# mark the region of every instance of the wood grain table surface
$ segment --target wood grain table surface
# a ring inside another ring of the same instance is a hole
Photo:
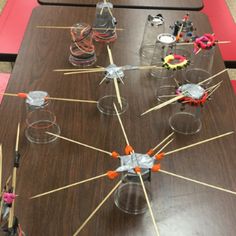
[[[171,0],[167,1],[163,0],[114,0],[110,1],[113,3],[114,7],[121,8],[131,8],[156,9],[189,10],[197,11],[202,9],[204,5],[202,0]],[[55,5],[74,6],[95,7],[97,2],[96,0],[38,0],[39,3],[45,5]]]
[[[18,98],[5,96],[0,107],[0,141],[3,145],[3,182],[11,173],[17,123],[20,119],[22,126],[19,146],[21,161],[17,174],[17,194],[15,214],[17,215],[24,230],[29,236],[71,236],[119,180],[112,181],[105,178],[34,200],[29,200],[30,196],[101,174],[118,167],[119,163],[105,154],[62,140],[57,140],[51,144],[39,145],[29,143],[24,136],[25,120],[26,114],[24,101]],[[47,6],[34,9],[19,52],[7,89],[9,93],[27,92],[35,90],[45,90],[53,97],[59,97],[96,100],[113,92],[113,83],[98,85],[103,75],[99,74],[65,76],[61,73],[52,72],[58,68],[72,68],[68,61],[69,51],[71,40],[69,30],[59,29],[37,29],[36,25],[59,25],[70,26],[76,22],[92,23],[95,15],[95,8],[52,7]],[[161,236],[188,236],[192,235],[221,236],[234,236],[236,231],[236,196],[215,190],[159,173],[152,174],[152,206]],[[140,153],[144,153],[159,142],[171,132],[168,121],[174,105],[149,114],[141,118],[140,114],[157,103],[155,97],[157,80],[150,78],[148,71],[126,72],[125,85],[120,85],[121,95],[126,98],[129,104],[128,110],[121,116],[131,145]],[[235,191],[236,187],[236,139],[234,134],[223,139],[212,142],[168,156],[162,162],[162,169]],[[61,135],[110,151],[117,150],[120,154],[124,153],[125,141],[117,117],[104,115],[99,112],[96,105],[54,101],[51,105],[61,129]],[[176,134],[173,143],[166,149],[167,151],[236,129],[236,102],[227,72],[215,79],[224,81],[221,87],[204,107],[202,117],[202,130],[196,135],[187,136]],[[167,22],[167,26],[183,16],[186,12],[130,9],[114,9],[114,14],[118,20],[118,27],[126,29],[118,34],[118,39],[110,45],[116,65],[140,65],[139,49],[142,39],[145,21],[148,14],[162,13]],[[153,226],[149,212],[136,216],[125,214],[116,207],[112,196],[81,232],[82,236],[94,235],[101,236],[128,236],[155,235]],[[206,16],[193,11],[190,15],[199,34],[212,31]],[[109,62],[106,45],[96,44],[97,61],[96,65],[107,66]],[[214,74],[225,68],[218,48],[216,48],[213,70]]]

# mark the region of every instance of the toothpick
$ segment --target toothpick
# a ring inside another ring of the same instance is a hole
[[[36,26],[36,28],[43,29],[73,29],[71,28],[83,29],[83,27],[79,27],[67,26],[53,26],[39,25],[40,26]],[[99,28],[91,28],[94,30],[115,30],[122,31],[125,29],[121,28],[101,28],[97,27]]]
[[[62,187],[49,191],[36,195],[32,197],[29,198],[32,199],[33,199],[41,197],[47,195],[60,191],[66,189],[79,185],[85,183],[101,178],[107,176],[107,173],[103,174],[81,181],[68,185]]]
[[[153,148],[151,149],[154,151],[159,147],[166,141],[171,137],[173,136],[174,132],[173,132],[166,137],[158,144]]]
[[[154,216],[151,206],[146,190],[142,177],[140,172],[137,173],[140,179],[140,180],[143,190],[146,200],[149,210],[153,223],[155,230],[157,236],[160,236],[159,232]]]
[[[200,85],[212,79],[225,72],[229,70],[227,69],[225,69],[223,70],[208,78],[203,81],[199,82],[198,85]]]
[[[229,132],[216,136],[213,137],[208,139],[203,140],[193,144],[182,147],[171,151],[165,153],[165,155],[167,155],[181,151],[195,146],[200,145],[204,143],[208,143],[207,142],[215,140],[226,136],[230,135],[234,133],[234,131],[230,131],[232,132]]]
[[[159,172],[169,175],[179,178],[198,184],[208,187],[218,190],[232,194],[236,195],[236,192],[229,190],[213,185],[203,182],[190,178],[185,177],[180,175],[174,174],[174,173],[163,170],[159,170]]]
[[[82,143],[68,138],[52,133],[48,132],[45,132],[48,134],[59,138],[70,142],[75,143],[88,148],[104,153],[109,155],[112,156],[112,153],[98,148]]]
[[[173,98],[158,105],[153,107],[153,108],[148,109],[148,110],[141,114],[141,116],[142,116],[154,110],[157,110],[170,104],[184,97],[186,95],[181,94],[179,95],[175,95],[177,96]]]
[[[115,186],[102,201],[89,216],[79,228],[73,235],[73,236],[77,236],[80,232],[85,226],[89,221],[96,213],[107,200],[114,192],[119,186],[122,182],[122,180],[120,180]]]
[[[45,100],[49,100],[64,101],[74,102],[87,103],[98,103],[98,101],[90,100],[85,100],[75,99],[63,98],[49,97],[45,97]]]
[[[113,104],[114,108],[115,108],[116,114],[118,118],[122,131],[127,145],[129,146],[130,145],[125,131],[122,121],[119,114],[116,106],[114,102]]]

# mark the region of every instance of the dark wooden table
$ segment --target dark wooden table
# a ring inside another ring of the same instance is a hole
[[[16,129],[18,120],[22,121],[20,140],[21,163],[17,175],[17,196],[15,212],[27,235],[42,236],[65,236],[72,235],[118,181],[111,181],[105,178],[34,200],[28,200],[30,196],[97,175],[118,167],[118,162],[101,153],[61,140],[45,145],[39,145],[28,143],[24,135],[25,105],[23,100],[12,97],[4,97],[0,110],[0,140],[3,145],[3,163],[4,169],[3,180],[4,182],[11,172]],[[37,29],[36,25],[71,25],[78,21],[91,23],[95,13],[95,8],[38,7],[34,10],[29,24],[7,89],[8,93],[26,92],[34,90],[44,90],[54,97],[64,97],[96,100],[112,91],[112,84],[98,86],[102,74],[84,75],[67,77],[51,71],[56,68],[72,68],[68,61],[70,39],[69,30],[55,29]],[[162,236],[184,235],[233,236],[236,231],[236,196],[211,189],[159,173],[152,175],[153,210]],[[126,72],[125,86],[121,85],[121,94],[128,100],[129,108],[121,117],[131,144],[137,152],[145,153],[171,132],[167,119],[173,110],[171,106],[140,118],[140,114],[148,108],[156,104],[155,95],[157,80],[149,78],[149,72]],[[162,163],[162,169],[232,190],[236,190],[236,183],[235,134],[223,139],[168,156]],[[62,135],[109,151],[116,151],[123,153],[125,142],[117,118],[101,114],[93,104],[83,104],[54,101],[51,105],[58,119]],[[170,150],[236,129],[236,103],[228,75],[224,74],[215,80],[225,80],[221,88],[216,92],[214,98],[204,106],[202,130],[198,134],[190,136],[175,135],[175,141],[165,150]],[[149,212],[143,215],[134,216],[122,213],[114,204],[112,196],[81,232],[81,236],[94,235],[102,236],[155,235]],[[158,12],[153,10],[115,9],[114,13],[119,22],[119,26],[127,30],[118,33],[118,39],[111,47],[115,63],[119,65],[131,64],[137,66],[140,62],[138,51],[142,38],[144,24],[147,14]],[[199,34],[211,31],[207,16],[197,13],[190,13]],[[109,61],[105,45],[97,45],[98,65],[107,66]],[[185,13],[178,11],[161,11],[170,24]],[[224,64],[217,48],[214,63],[214,73],[224,69]]]
[[[121,8],[131,8],[156,9],[189,10],[197,11],[202,9],[204,5],[202,0],[172,0],[168,1],[162,0],[142,0],[144,1],[136,0],[112,0],[111,2],[113,3],[114,7]],[[74,6],[95,7],[98,1],[94,0],[38,0],[39,3],[45,5],[55,5]]]

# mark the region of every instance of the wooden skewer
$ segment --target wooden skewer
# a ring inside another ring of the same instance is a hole
[[[114,84],[117,97],[117,99],[121,109],[122,109],[122,102],[119,89],[117,78],[115,76],[114,80]]]
[[[139,175],[140,180],[143,190],[146,200],[149,210],[153,223],[155,230],[157,236],[160,236],[159,232],[154,216],[151,206],[146,190],[142,177],[140,172],[138,172],[138,177]]]
[[[64,75],[71,75],[78,74],[93,73],[102,72],[106,71],[106,69],[100,68],[96,69],[95,67],[94,70],[87,70],[79,71],[65,72]]]
[[[17,94],[9,93],[0,93],[0,95],[8,96],[12,96],[17,97],[18,95]]]
[[[103,174],[81,181],[68,185],[62,187],[49,191],[39,194],[38,194],[34,196],[30,197],[30,199],[34,199],[37,198],[50,194],[66,189],[79,185],[85,183],[101,178],[107,176],[107,173]]]
[[[177,43],[176,46],[181,45],[179,46],[189,45],[193,45],[194,43],[195,42],[190,42],[188,43]],[[232,42],[230,41],[220,41],[216,42],[216,44],[228,44]]]
[[[220,84],[217,86],[212,90],[211,91],[208,95],[207,97],[209,97],[222,85]]]
[[[90,100],[73,99],[68,98],[64,98],[50,97],[45,97],[45,100],[49,100],[64,101],[74,102],[89,103],[98,103],[98,101]],[[18,95],[19,94],[4,93],[0,93],[0,95],[8,96],[12,96],[17,97]]]
[[[230,193],[236,195],[236,192],[229,190],[213,185],[203,182],[190,178],[185,177],[180,175],[174,174],[174,173],[163,170],[159,170],[159,172],[169,175],[179,178],[192,182],[208,187],[219,190],[225,192]]]
[[[158,150],[158,152],[153,155],[155,156],[163,151],[174,139],[175,138],[172,139],[165,144],[162,148]]]
[[[234,131],[230,131],[232,132],[228,132],[217,136],[215,136],[211,138],[200,141],[196,143],[185,146],[171,151],[165,153],[165,155],[167,155],[181,151],[195,146],[200,145],[204,143],[218,139],[232,134],[234,133]]]
[[[63,98],[49,97],[44,98],[47,100],[65,101],[74,102],[89,103],[98,103],[98,101],[90,100],[85,100],[75,99]]]
[[[121,109],[122,109],[122,104],[119,88],[117,79],[115,76],[114,80],[114,84],[117,97],[117,99]],[[110,64],[114,64],[112,53],[110,48],[108,44],[107,46],[107,49],[109,57]]]
[[[100,85],[107,79],[107,75],[100,81],[99,85]]]
[[[84,29],[81,27],[65,26],[49,26],[43,25],[39,25],[37,26],[36,27],[36,28],[43,29],[66,29],[77,28],[81,29],[79,28]],[[121,28],[101,28],[97,27],[99,28],[91,28],[94,30],[115,30],[122,31],[125,29]]]
[[[212,79],[225,72],[229,70],[227,69],[225,69],[223,70],[208,78],[203,81],[199,82],[198,85],[200,85]]]
[[[206,92],[210,92],[211,91],[218,86],[221,85],[222,81],[223,83],[223,80],[218,83],[212,86],[207,88],[208,89],[205,89]]]
[[[161,95],[157,97],[159,98],[165,98],[172,97],[176,97],[176,94],[172,94],[168,95]]]
[[[48,134],[59,138],[70,142],[75,143],[88,148],[104,153],[109,155],[112,156],[112,153],[98,148],[94,147],[90,145],[85,144],[71,139],[58,135],[50,132],[45,132]]]
[[[85,226],[89,221],[96,213],[107,200],[119,186],[122,182],[122,180],[120,180],[115,186],[102,201],[89,216],[79,228],[73,235],[73,236],[77,236],[79,233]]]
[[[140,70],[153,69],[160,69],[164,67],[150,66],[138,66],[137,69]]]
[[[186,95],[181,94],[179,95],[175,95],[177,96],[171,99],[156,106],[153,106],[155,107],[149,109],[140,115],[142,116],[154,110],[157,110],[170,104],[184,97]]]
[[[125,131],[122,121],[119,114],[116,106],[114,102],[113,105],[115,109],[119,122],[124,136],[126,143],[128,146],[130,145],[128,139],[128,138]]]
[[[78,69],[71,69],[73,68],[69,69],[55,69],[52,71],[57,72],[67,72],[82,71],[88,71],[96,69],[105,69],[105,67],[98,67],[96,68],[88,68],[80,69],[82,68]]]
[[[173,132],[167,136],[158,144],[153,148],[151,149],[154,151],[159,147],[166,141],[171,137],[173,136],[174,132]]]
[[[13,226],[14,213],[15,201],[12,202],[12,207],[10,209],[8,223],[8,228],[12,228]],[[15,196],[16,192],[16,177],[17,167],[14,167],[13,169],[12,186],[12,190],[13,188],[12,192]],[[19,144],[20,128],[20,123],[18,123],[17,130],[16,141],[15,148],[15,152],[18,152]]]

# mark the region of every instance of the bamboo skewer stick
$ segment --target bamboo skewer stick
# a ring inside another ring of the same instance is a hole
[[[154,151],[159,147],[166,141],[171,137],[173,136],[174,132],[173,132],[166,137],[159,143],[153,148],[151,149]]]
[[[120,180],[115,186],[107,195],[102,201],[89,216],[79,228],[73,235],[73,236],[77,236],[80,232],[85,226],[89,221],[96,213],[101,207],[108,199],[114,192],[119,186],[122,182],[122,180]]]
[[[139,175],[140,180],[143,190],[146,200],[149,210],[153,223],[155,230],[157,236],[160,236],[159,232],[154,216],[151,206],[146,190],[142,177],[140,172],[138,172],[138,177]]]
[[[165,155],[167,155],[181,151],[195,146],[200,145],[204,143],[208,143],[207,142],[215,140],[226,136],[230,135],[234,133],[234,131],[230,131],[232,132],[228,132],[217,136],[214,136],[214,137],[203,140],[196,143],[185,146],[171,151],[165,153]]]
[[[8,223],[8,228],[12,228],[13,226],[14,212],[15,204],[15,200],[14,202],[13,200],[12,205],[10,209]],[[12,190],[13,188],[12,192],[15,196],[16,192],[16,187],[17,167],[14,166],[13,170],[12,181]],[[20,128],[20,123],[18,123],[17,129],[16,142],[15,146],[15,150],[16,154],[18,152],[19,144]]]
[[[114,84],[117,97],[117,99],[121,109],[122,109],[122,104],[119,88],[117,79],[115,76],[114,80]],[[110,64],[114,64],[112,53],[110,48],[108,44],[107,46],[107,49],[109,58]]]
[[[130,145],[128,139],[128,138],[125,131],[123,124],[117,109],[116,105],[113,103],[117,116],[122,130],[126,143],[128,146]]]
[[[122,102],[119,89],[117,78],[115,76],[114,80],[114,84],[117,97],[117,99],[121,109],[122,109]]]
[[[207,88],[208,89],[205,89],[206,92],[210,92],[215,88],[220,85],[222,85],[220,84],[224,81],[220,81],[220,82],[212,86]]]
[[[180,94],[182,95],[175,95],[177,96],[171,99],[156,106],[153,106],[155,107],[149,109],[140,115],[142,116],[154,110],[157,110],[170,104],[184,97],[186,95]]]
[[[99,85],[100,85],[107,79],[107,75],[100,81]]]
[[[75,99],[63,98],[49,97],[44,98],[47,100],[65,101],[74,102],[89,103],[98,103],[98,101],[90,100],[85,100]]]
[[[213,185],[203,182],[190,178],[185,177],[180,175],[178,175],[174,173],[163,170],[160,169],[159,172],[169,175],[179,178],[192,182],[198,184],[208,187],[218,190],[232,194],[236,195],[236,192],[229,190]]]
[[[158,152],[153,155],[155,156],[163,151],[174,139],[175,138],[172,139],[165,144],[162,148],[158,150]]]
[[[88,71],[96,69],[105,69],[105,67],[96,67],[94,68],[86,68],[80,69],[82,68],[78,69],[72,69],[74,68],[68,69],[55,69],[52,71],[57,72],[66,72],[81,71]]]
[[[29,199],[33,199],[41,197],[47,195],[60,191],[66,189],[79,185],[85,183],[101,178],[107,176],[107,173],[104,173],[106,174],[102,174],[88,179],[82,181],[76,182],[72,184],[67,185],[56,189],[52,190],[39,194],[36,195],[29,198]]]
[[[0,93],[0,95],[6,96],[10,96],[17,97],[18,95],[17,94],[9,93]]]
[[[217,86],[213,89],[211,91],[208,95],[207,98],[211,96],[221,85],[220,83],[218,86]]]
[[[188,43],[176,43],[176,46],[181,45],[179,46],[192,45],[194,44],[194,42],[190,42]],[[216,42],[216,44],[227,44],[232,42],[230,41],[220,41]]]
[[[80,27],[66,26],[55,26],[40,25],[36,26],[36,28],[43,29],[64,29],[79,28],[80,30]],[[122,31],[125,29],[121,28],[104,28],[106,27],[102,28],[98,27],[99,28],[94,28],[92,27],[93,30],[115,30]],[[82,26],[81,29],[83,29]]]
[[[71,139],[58,135],[50,132],[45,132],[48,134],[59,138],[70,142],[75,143],[88,148],[104,153],[109,155],[112,156],[112,153],[98,148],[94,147],[90,145],[85,144]]]
[[[65,72],[64,75],[69,75],[80,74],[91,73],[95,73],[102,72],[106,71],[106,69],[100,68],[92,70],[89,70],[85,71],[87,70],[79,71]]]
[[[227,69],[225,69],[223,70],[208,78],[203,81],[199,82],[198,85],[201,85],[206,82],[212,79],[225,72],[229,70]]]
[[[45,97],[45,100],[49,100],[62,101],[76,102],[87,103],[98,103],[98,101],[90,100],[75,99],[65,98],[48,97]],[[9,96],[19,97],[18,96],[18,94],[4,93],[0,93],[0,95]]]

